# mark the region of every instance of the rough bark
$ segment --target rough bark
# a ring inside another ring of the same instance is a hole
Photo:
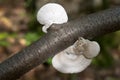
[[[33,68],[42,63],[47,59],[52,56],[53,56],[57,53],[63,50],[73,44],[78,38],[79,37],[83,37],[89,39],[91,39],[95,37],[104,35],[115,31],[120,30],[120,7],[116,7],[118,8],[114,8],[103,11],[96,13],[94,13],[84,17],[80,17],[80,18],[73,21],[71,21],[67,23],[58,25],[59,24],[53,24],[49,30],[47,34],[42,37],[37,41],[33,43],[29,46],[19,52],[1,63],[0,66],[0,80],[15,80],[17,79],[24,74]],[[55,28],[56,27],[58,28]]]

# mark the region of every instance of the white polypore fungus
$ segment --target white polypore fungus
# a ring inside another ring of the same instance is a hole
[[[80,38],[78,39],[80,40],[78,40],[71,46],[54,56],[52,60],[53,67],[59,71],[63,73],[77,73],[82,71],[87,68],[90,64],[92,60],[92,58],[93,58],[98,55],[98,54],[100,50],[99,44],[98,43],[94,41],[90,41],[86,39]],[[64,8],[60,5],[55,3],[49,3],[45,5],[41,8],[40,9],[37,14],[37,19],[39,22],[39,23],[44,25],[42,29],[43,31],[43,32],[47,33],[47,30],[53,23],[58,24],[66,23],[68,21],[68,17],[66,12]]]
[[[96,48],[96,44],[97,42],[90,41],[86,39],[81,38],[74,43],[74,44],[63,51],[54,56],[52,60],[53,67],[59,71],[63,73],[77,73],[82,71],[87,68],[90,64],[92,60],[92,58],[96,56],[99,52],[100,48],[98,47],[98,43]],[[94,50],[95,47],[96,50]],[[93,50],[93,53],[92,51]]]
[[[47,33],[47,30],[50,26],[51,25],[54,23],[59,24],[66,23],[68,21],[68,17],[66,12],[64,8],[60,5],[55,3],[49,3],[47,4],[40,8],[40,9],[37,14],[37,19],[40,24],[44,25],[42,29],[43,31],[43,32]]]
[[[88,42],[86,49],[86,51],[83,55],[87,58],[92,58],[96,57],[99,53],[100,51],[100,47],[98,43],[94,41],[88,41],[87,44]]]
[[[69,47],[63,51],[54,56],[52,60],[52,64],[54,68],[63,73],[77,73],[82,71],[87,68],[90,64],[91,63],[91,59],[88,59],[86,58],[82,55],[76,55],[73,50],[73,47],[75,46],[71,46]]]
[[[93,58],[97,56],[100,51],[100,47],[98,43],[94,41],[91,41],[87,39],[85,39],[81,37],[80,37],[78,41],[76,41],[74,45],[76,47],[74,49],[75,53],[83,53],[83,55],[87,58]]]

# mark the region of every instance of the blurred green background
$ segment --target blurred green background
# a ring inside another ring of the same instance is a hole
[[[40,37],[45,34],[41,31],[42,25],[39,24],[36,19],[36,14],[39,8],[45,4],[49,2],[53,2],[61,4],[66,10],[68,14],[69,18],[69,20],[73,20],[81,16],[83,16],[106,9],[112,7],[120,6],[120,0],[13,0],[15,1],[7,0],[0,0],[0,62],[1,62],[9,57],[13,55],[22,49],[29,45],[33,42],[40,38]],[[95,58],[90,66],[84,71],[80,73],[76,74],[63,74],[58,72],[52,67],[51,62],[51,58],[46,61],[46,62],[42,64],[30,71],[19,79],[20,80],[68,80],[120,80],[120,35],[120,31],[118,31],[107,35],[95,38],[92,40],[98,41],[101,47],[101,51],[99,55]]]

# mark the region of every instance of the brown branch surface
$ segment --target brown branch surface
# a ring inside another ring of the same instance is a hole
[[[0,64],[0,80],[15,80],[19,78],[24,74],[38,65],[44,62],[45,60],[68,47],[74,43],[78,38],[79,37],[83,37],[89,39],[91,39],[95,37],[104,35],[115,31],[120,30],[120,7],[116,7],[118,8],[114,8],[103,11],[102,12],[94,13],[84,17],[82,17],[73,21],[71,21],[67,23],[58,25],[59,24],[53,24],[49,30],[49,32],[38,40],[29,46],[22,50],[18,53],[8,59],[4,61]]]

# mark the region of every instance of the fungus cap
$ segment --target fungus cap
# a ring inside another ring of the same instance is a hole
[[[87,68],[90,64],[92,60],[93,59],[88,59],[86,58],[82,55],[77,55],[73,53],[74,51],[73,50],[73,46],[71,46],[69,47],[63,51],[55,55],[52,60],[52,64],[54,68],[63,73],[77,73],[82,71]]]
[[[100,47],[98,43],[94,41],[87,41],[87,46],[86,51],[83,55],[87,58],[92,58],[96,57],[99,53],[100,51]]]
[[[54,23],[59,24],[66,23],[68,21],[68,17],[66,12],[64,8],[59,4],[55,3],[49,3],[40,8],[37,14],[37,19],[40,24],[44,25],[44,27],[48,28],[50,25]]]
[[[100,48],[99,44],[95,41],[91,41],[87,39],[85,39],[81,37],[74,43],[74,51],[77,53],[83,53],[83,55],[87,58],[91,58],[91,59],[95,57],[99,54],[100,50]]]

